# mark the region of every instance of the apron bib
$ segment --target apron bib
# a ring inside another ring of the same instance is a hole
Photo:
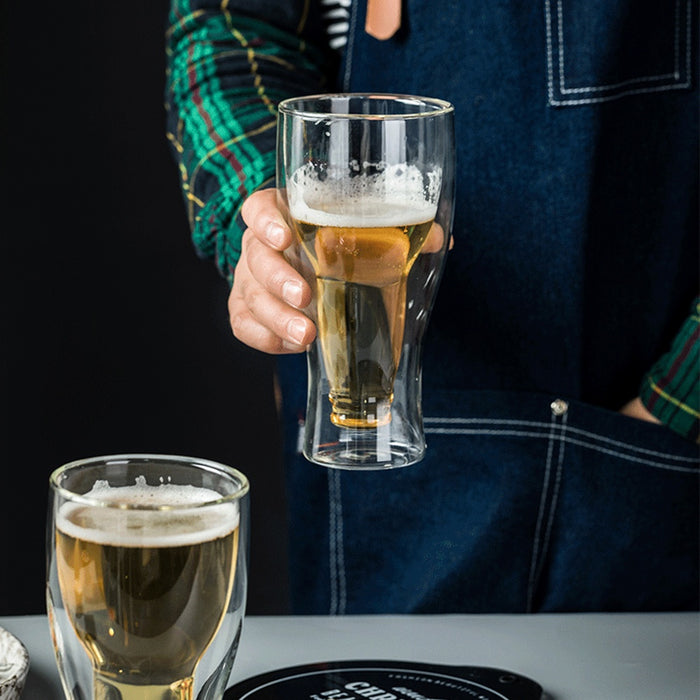
[[[502,612],[696,609],[698,605],[698,448],[664,428],[620,416],[615,410],[636,394],[643,374],[668,347],[697,291],[697,90],[690,90],[690,2],[655,9],[630,2],[543,0],[533,3],[406,0],[400,31],[386,42],[364,33],[365,0],[353,3],[350,33],[338,88],[347,91],[408,93],[448,99],[455,105],[458,172],[454,240],[430,322],[424,350],[423,401],[428,451],[423,463],[392,472],[359,473],[332,471],[307,463],[297,450],[297,433],[304,413],[306,375],[303,357],[280,358],[290,501],[290,546],[293,608],[298,613]]]

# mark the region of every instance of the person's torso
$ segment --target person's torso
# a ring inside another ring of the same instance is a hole
[[[668,347],[697,291],[697,90],[692,88],[692,3],[587,2],[542,0],[535,3],[406,0],[400,30],[389,41],[377,41],[364,31],[366,0],[354,1],[339,87],[344,90],[397,92],[446,98],[455,105],[458,172],[454,240],[430,324],[425,354],[423,387],[554,391],[614,409],[635,395],[643,374]]]

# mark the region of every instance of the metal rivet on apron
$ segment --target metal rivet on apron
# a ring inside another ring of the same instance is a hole
[[[568,404],[565,400],[561,399],[555,399],[550,405],[551,410],[554,416],[560,416],[565,414],[568,410]]]

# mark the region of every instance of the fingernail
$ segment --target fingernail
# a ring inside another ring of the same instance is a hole
[[[283,299],[288,303],[296,307],[301,306],[302,296],[302,286],[300,282],[295,280],[288,280],[283,285],[282,291]]]
[[[284,245],[285,231],[283,227],[278,223],[272,222],[267,225],[265,230],[265,234],[268,241],[275,247],[279,248]]]
[[[290,338],[299,345],[303,344],[306,329],[306,325],[304,321],[300,319],[292,319],[288,324],[287,331]]]

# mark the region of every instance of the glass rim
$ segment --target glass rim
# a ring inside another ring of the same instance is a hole
[[[188,456],[157,453],[119,453],[78,459],[66,463],[55,469],[49,476],[49,484],[53,492],[63,497],[64,500],[84,505],[132,511],[185,511],[239,501],[248,494],[250,487],[248,478],[240,471],[223,463],[208,459]],[[221,494],[219,499],[172,505],[131,504],[120,502],[114,502],[107,499],[89,497],[62,486],[59,482],[60,477],[67,472],[85,467],[132,462],[136,461],[170,463],[182,466],[186,465],[204,467],[206,471],[218,473],[238,483],[238,488],[232,493],[227,495]]]
[[[443,99],[400,93],[335,92],[304,95],[288,98],[280,102],[278,106],[279,112],[285,115],[300,117],[304,119],[352,119],[365,118],[373,120],[382,121],[416,119],[446,115],[454,112],[454,106],[449,102]],[[386,100],[401,102],[408,105],[428,105],[434,108],[430,111],[419,111],[404,113],[381,114],[357,112],[336,112],[302,109],[299,105],[304,102],[331,102],[335,99],[347,99]]]

